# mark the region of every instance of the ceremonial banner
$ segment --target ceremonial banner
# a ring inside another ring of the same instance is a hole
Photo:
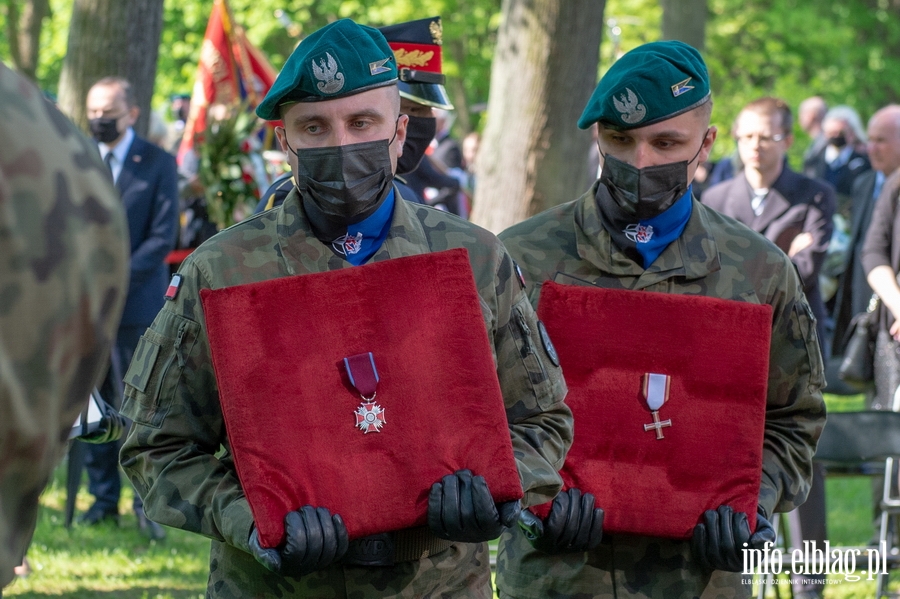
[[[207,127],[207,111],[212,104],[234,106],[246,101],[250,110],[260,103],[278,75],[262,53],[249,42],[242,28],[234,23],[227,0],[216,0],[212,9],[205,34],[190,104],[190,111],[178,153],[179,165],[187,151],[192,149],[196,140],[201,139]]]
[[[707,297],[604,289],[547,282],[542,289],[538,313],[556,347],[569,390],[566,401],[575,416],[575,438],[562,472],[566,487],[594,493],[598,506],[605,510],[604,531],[681,539],[689,538],[704,511],[725,504],[746,513],[753,531],[761,476],[772,310],[770,306]],[[550,508],[548,504],[534,511],[543,517]]]
[[[226,427],[238,474],[249,502],[263,547],[277,546],[283,538],[284,515],[306,504],[325,508],[342,516],[351,539],[425,524],[429,490],[443,476],[464,468],[485,477],[496,502],[519,499],[522,493],[491,348],[466,250],[458,249],[379,262],[368,265],[200,292]]]

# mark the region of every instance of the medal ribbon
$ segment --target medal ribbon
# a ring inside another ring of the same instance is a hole
[[[652,373],[645,373],[643,381],[643,394],[651,411],[658,411],[669,398],[670,385],[671,377],[668,375]]]
[[[379,379],[372,352],[369,352],[344,358],[343,361],[350,381],[356,390],[360,393],[363,400],[369,402],[374,400]]]

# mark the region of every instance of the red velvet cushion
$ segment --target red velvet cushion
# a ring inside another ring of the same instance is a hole
[[[761,469],[772,314],[771,306],[697,296],[601,289],[550,282],[543,286],[538,311],[557,349],[569,390],[567,401],[575,416],[575,439],[562,472],[566,486],[592,492],[605,512],[604,530],[678,539],[689,538],[703,511],[727,504],[746,513],[754,530]],[[660,420],[671,419],[671,427],[662,428],[663,440],[643,426],[654,421],[641,391],[644,373],[671,375],[669,400],[659,409]],[[546,516],[549,503],[535,512]]]
[[[225,422],[237,469],[264,546],[277,546],[283,538],[283,519],[287,512],[308,504],[327,508],[343,517],[351,538],[425,524],[429,487],[444,475],[466,467],[485,477],[497,502],[517,499],[522,495],[499,383],[466,249],[459,249],[380,262],[364,266],[200,292]],[[342,358],[372,351],[380,379],[375,403],[384,409],[385,424],[380,432],[365,433],[356,426],[355,412],[363,400],[350,384]]]

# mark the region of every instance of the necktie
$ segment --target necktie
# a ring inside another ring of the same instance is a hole
[[[104,162],[109,170],[110,177],[114,180],[112,165],[114,158],[112,151],[109,151],[104,158]]]
[[[757,189],[753,190],[754,195],[751,201],[751,207],[755,215],[760,216],[764,208],[765,202],[766,197],[768,193],[768,189],[766,188],[764,189]]]

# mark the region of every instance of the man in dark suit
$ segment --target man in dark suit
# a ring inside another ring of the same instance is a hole
[[[850,321],[855,314],[866,311],[872,293],[860,261],[860,255],[867,230],[871,221],[873,209],[885,179],[900,168],[900,105],[888,105],[877,111],[869,120],[867,132],[868,136],[867,149],[873,170],[865,172],[855,180],[852,192],[850,236],[850,245],[837,294],[834,314],[835,326],[833,341],[833,354],[843,353],[842,341]]]
[[[120,390],[122,380],[141,336],[162,307],[169,279],[169,269],[164,260],[175,245],[178,226],[177,172],[174,158],[162,149],[137,136],[132,128],[139,114],[129,82],[123,78],[107,77],[97,82],[89,91],[86,104],[91,133],[97,142],[101,157],[109,168],[126,210],[130,239],[130,274],[127,298],[111,359],[109,379],[114,382],[114,388]],[[82,518],[82,522],[92,525],[105,520],[118,520],[118,504],[121,488],[121,481],[118,469],[118,442],[90,446],[86,462],[90,481],[89,490],[95,497],[95,503]],[[135,496],[134,508],[140,528],[154,539],[164,536],[163,528],[145,518],[139,497]]]
[[[701,202],[745,224],[770,240],[789,256],[797,267],[803,281],[805,294],[816,317],[820,343],[824,341],[825,306],[819,290],[818,277],[833,228],[832,218],[835,208],[835,193],[833,187],[790,170],[784,158],[793,141],[791,111],[786,103],[776,98],[763,98],[747,104],[738,117],[734,130],[744,168],[736,177],[707,189]]]
[[[789,256],[798,269],[809,304],[816,317],[818,339],[825,355],[825,307],[819,288],[819,274],[832,233],[836,200],[834,188],[827,184],[791,171],[785,160],[786,152],[793,142],[791,109],[782,99],[767,97],[753,101],[743,108],[736,121],[734,132],[744,169],[734,178],[707,189],[701,198],[701,202],[745,224],[770,240]],[[792,538],[795,545],[804,540],[813,540],[823,547],[826,539],[824,486],[823,471],[816,469],[808,499],[790,518]],[[819,597],[824,584],[824,577],[811,576],[803,585],[795,596]]]

